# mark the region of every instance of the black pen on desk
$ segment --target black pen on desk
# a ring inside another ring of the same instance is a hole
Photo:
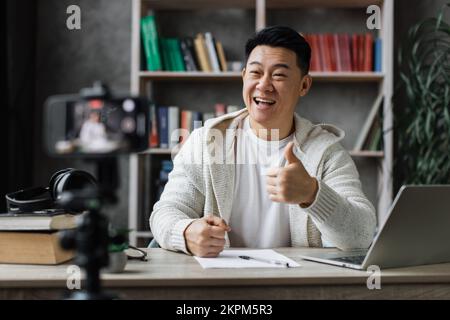
[[[288,262],[281,261],[272,259],[266,259],[253,257],[247,256],[239,256],[239,258],[246,260],[253,260],[268,263],[276,265],[280,265],[285,267],[288,268],[290,267]]]

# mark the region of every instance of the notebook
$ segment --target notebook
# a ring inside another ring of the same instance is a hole
[[[243,250],[231,249],[226,249],[214,258],[208,258],[194,257],[204,269],[213,268],[285,268],[281,265],[270,263],[268,261],[278,261],[289,263],[289,268],[300,267],[298,263],[291,259],[271,249],[247,249]],[[253,258],[255,259],[242,259],[240,256]],[[267,262],[264,262],[265,259]]]
[[[72,214],[65,211],[57,210],[52,211],[25,213],[4,213],[0,214],[0,231],[6,231],[19,230],[23,231],[32,230],[55,230],[72,229],[77,226],[77,220],[82,214]]]

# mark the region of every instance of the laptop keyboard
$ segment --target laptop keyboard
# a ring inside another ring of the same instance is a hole
[[[358,256],[352,256],[335,258],[331,259],[333,260],[341,262],[351,263],[352,264],[361,265],[363,262],[365,258],[365,255],[362,255]]]

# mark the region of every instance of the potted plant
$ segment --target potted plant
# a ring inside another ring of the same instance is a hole
[[[126,229],[112,230],[111,228],[110,232],[110,236],[112,240],[108,246],[109,258],[109,264],[105,271],[112,273],[120,273],[124,271],[127,263],[128,258],[125,250],[129,248],[128,241],[128,234],[130,230]]]
[[[405,93],[406,104],[396,112],[397,149],[398,155],[395,166],[399,184],[448,184],[450,180],[450,25],[443,20],[443,13],[450,4],[445,4],[437,17],[428,18],[411,27],[398,56],[402,92]]]

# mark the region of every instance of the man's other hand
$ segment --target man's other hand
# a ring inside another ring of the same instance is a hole
[[[187,248],[189,252],[196,256],[203,257],[217,257],[221,251],[223,251],[225,243],[225,232],[231,231],[231,229],[223,219],[212,215],[208,215],[191,223],[184,232],[184,236]]]

